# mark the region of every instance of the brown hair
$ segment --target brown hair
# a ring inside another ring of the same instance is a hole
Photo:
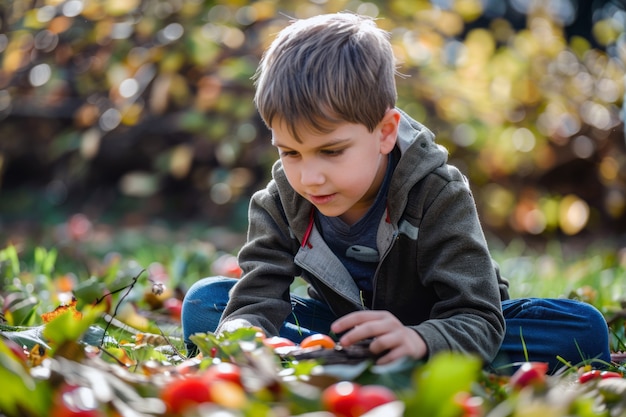
[[[294,21],[281,31],[264,54],[254,77],[256,88],[255,102],[261,116],[269,128],[278,119],[286,124],[290,132],[298,139],[297,125],[302,124],[318,132],[327,133],[338,123],[345,122],[365,125],[371,132],[383,118],[386,110],[395,106],[397,95],[395,81],[395,62],[388,33],[377,27],[373,19],[351,13],[335,13]]]

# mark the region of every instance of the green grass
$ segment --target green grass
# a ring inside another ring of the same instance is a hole
[[[577,298],[591,303],[604,312],[619,306],[624,299],[624,283],[621,278],[626,274],[626,251],[617,249],[614,244],[592,244],[577,253],[566,253],[562,244],[558,242],[549,242],[542,251],[530,249],[519,241],[514,241],[506,246],[492,251],[494,258],[500,265],[502,274],[510,281],[511,297],[562,297]]]

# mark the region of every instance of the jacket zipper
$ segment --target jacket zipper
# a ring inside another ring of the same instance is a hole
[[[381,266],[383,262],[390,252],[395,245],[399,237],[399,231],[395,230],[392,236],[392,241],[385,251],[380,259],[378,264],[373,278],[372,287],[373,288],[372,295],[372,302],[371,309],[374,310],[375,308],[376,292],[377,286],[377,282]],[[363,301],[362,295],[361,297],[362,303]]]

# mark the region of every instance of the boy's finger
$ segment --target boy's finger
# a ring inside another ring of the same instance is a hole
[[[369,330],[362,326],[352,328],[341,337],[339,341],[341,345],[345,346],[349,346],[353,344],[357,343],[365,339],[368,339],[372,337]]]
[[[333,322],[331,326],[331,330],[336,333],[341,333],[353,328],[359,325],[373,320],[377,318],[381,315],[381,311],[373,311],[358,311],[350,313],[340,318]]]

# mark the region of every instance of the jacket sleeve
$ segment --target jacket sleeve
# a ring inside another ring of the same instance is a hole
[[[424,285],[434,289],[437,299],[431,311],[430,319],[413,327],[425,340],[430,356],[440,351],[451,350],[477,354],[489,363],[494,358],[504,337],[505,324],[501,307],[501,298],[498,280],[476,210],[475,203],[468,185],[464,179],[451,180],[443,187],[431,205],[425,209],[419,232],[418,245],[418,270]]]
[[[254,194],[250,203],[247,242],[240,250],[238,260],[243,272],[242,276],[231,291],[230,298],[217,331],[231,330],[238,325],[252,325],[260,327],[269,335],[278,335],[278,330],[292,309],[290,299],[290,286],[298,272],[293,260],[296,241],[290,235],[286,220],[277,198],[273,198],[271,190],[276,188],[271,186]]]

